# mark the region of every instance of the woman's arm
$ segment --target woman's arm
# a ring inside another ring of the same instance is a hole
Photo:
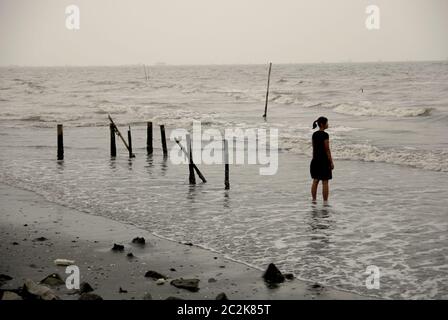
[[[324,140],[325,149],[332,171],[334,168],[334,166],[331,154],[330,147],[329,139],[325,139],[327,140]]]

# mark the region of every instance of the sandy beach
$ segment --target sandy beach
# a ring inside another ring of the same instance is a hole
[[[133,226],[84,213],[47,201],[34,193],[0,183],[0,226],[1,230],[0,251],[0,274],[8,275],[13,278],[2,285],[1,290],[16,289],[21,286],[27,278],[38,282],[53,273],[57,273],[65,280],[65,267],[53,264],[55,259],[73,259],[80,270],[81,282],[88,282],[94,289],[94,293],[99,295],[104,299],[142,299],[149,294],[155,300],[171,297],[186,299],[215,299],[218,294],[224,292],[229,299],[363,299],[364,297],[324,287],[314,283],[307,283],[296,279],[287,280],[276,288],[271,288],[264,282],[261,271],[227,259],[216,253],[191,245],[178,243],[160,238]],[[171,279],[199,279],[199,291],[195,292],[177,288],[170,284]],[[78,299],[80,295],[62,285],[51,288],[60,299]],[[156,284],[155,280],[144,276],[149,270],[156,271],[167,276],[168,280],[162,285]],[[144,246],[131,244],[134,237],[144,237],[147,242]],[[124,245],[125,249],[122,253],[110,251],[114,243]],[[127,256],[132,251],[133,259]]]

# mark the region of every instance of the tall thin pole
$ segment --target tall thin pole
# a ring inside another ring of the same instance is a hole
[[[266,118],[267,116],[268,99],[269,93],[270,78],[271,72],[272,62],[270,62],[269,65],[268,77],[267,86],[266,96],[265,105],[265,109],[263,117]]]
[[[128,147],[129,154],[129,158],[131,158],[135,157],[135,156],[132,151],[132,144],[131,129],[129,125],[128,134],[128,143],[129,149]]]
[[[115,128],[113,124],[111,122],[110,125],[110,149],[111,157],[116,157],[116,145],[115,132]]]
[[[189,134],[186,135],[187,151],[189,159],[189,183],[192,184],[196,184],[194,169],[193,164],[193,155],[192,148],[191,139]]]
[[[147,122],[147,153],[148,155],[153,154],[153,126],[152,122]]]
[[[229,190],[230,189],[229,176],[229,161],[228,146],[228,142],[225,138],[224,141],[224,154],[225,172],[225,190]]]
[[[160,125],[161,137],[162,148],[163,152],[163,156],[166,157],[167,157],[168,154],[166,142],[165,130],[165,126],[164,125]]]
[[[63,135],[63,126],[62,124],[58,124],[57,127],[57,160],[63,160],[64,158],[64,154]]]

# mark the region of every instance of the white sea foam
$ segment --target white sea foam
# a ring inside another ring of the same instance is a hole
[[[410,117],[427,116],[431,114],[432,108],[422,107],[405,107],[401,106],[397,107],[393,106],[388,106],[374,105],[370,103],[362,103],[358,104],[340,104],[333,108],[333,111],[338,113],[356,116],[378,116],[401,117]]]

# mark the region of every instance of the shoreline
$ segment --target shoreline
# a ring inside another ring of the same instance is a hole
[[[65,282],[65,268],[54,264],[54,259],[65,259],[74,260],[80,271],[80,282],[86,281],[94,288],[93,292],[108,300],[127,299],[141,300],[148,292],[155,301],[172,297],[190,300],[214,299],[222,292],[231,300],[324,299],[371,299],[367,297],[326,287],[297,279],[287,280],[274,288],[269,288],[262,278],[262,272],[245,264],[226,258],[221,254],[193,245],[183,244],[161,238],[149,232],[130,225],[99,216],[85,213],[50,202],[34,192],[28,191],[0,183],[0,228],[1,232],[0,251],[2,258],[0,265],[0,274],[6,274],[13,278],[0,286],[1,290],[18,289],[28,277],[37,283],[52,273],[58,273]],[[199,279],[199,290],[195,292],[177,288],[170,284],[171,279]],[[79,295],[63,286],[51,287],[55,294],[62,299],[73,300],[78,299]],[[163,285],[156,284],[156,280],[144,276],[150,270],[166,275],[168,279]],[[144,237],[147,242],[144,246],[131,243],[135,237]],[[114,243],[124,245],[124,252],[111,252]],[[126,255],[131,252],[135,256],[131,259]],[[280,270],[286,274],[288,270]],[[46,240],[36,240],[42,237]]]

